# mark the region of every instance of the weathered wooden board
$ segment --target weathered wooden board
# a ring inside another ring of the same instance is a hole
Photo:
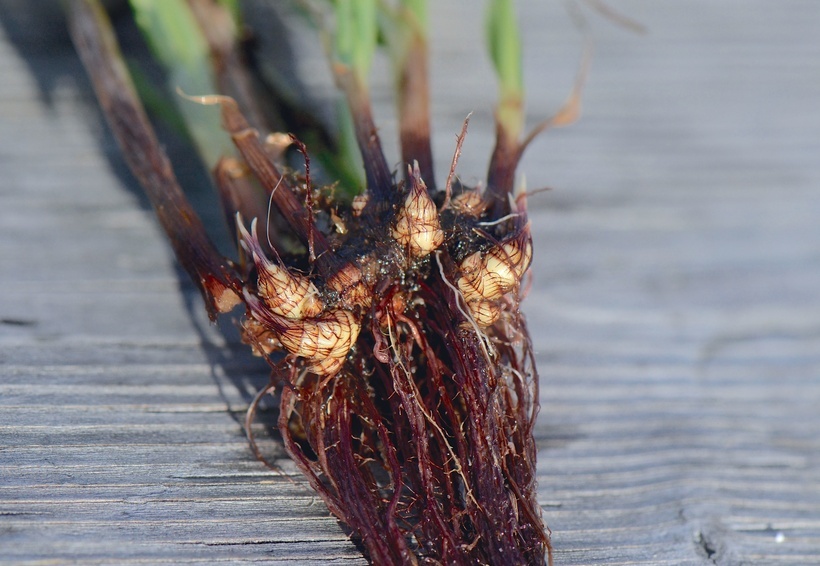
[[[581,123],[546,135],[532,146],[523,166],[530,188],[549,185],[556,190],[531,199],[537,249],[533,285],[526,306],[539,355],[543,405],[538,433],[541,500],[560,564],[820,564],[820,82],[820,5],[815,1],[611,1],[613,5],[647,25],[648,35],[633,35],[591,16],[596,51]],[[254,391],[266,381],[266,371],[229,337],[208,325],[192,288],[176,271],[167,246],[99,119],[85,78],[59,23],[34,15],[36,3],[0,0],[0,452],[0,563],[213,563],[217,562],[362,563],[361,556],[285,459],[278,475],[254,460],[238,423]],[[436,151],[442,176],[463,116],[475,110],[460,172],[467,179],[480,179],[492,144],[493,79],[480,47],[481,17],[472,1],[433,2]],[[526,70],[531,121],[558,107],[576,71],[581,41],[561,5],[528,0],[520,4],[527,48]],[[394,124],[384,76],[376,68],[377,112],[386,134]],[[190,187],[202,178],[183,165],[181,176]]]

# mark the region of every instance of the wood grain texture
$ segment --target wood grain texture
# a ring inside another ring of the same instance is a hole
[[[820,91],[820,6],[813,0],[657,3],[644,0],[610,3],[648,26],[648,35],[636,36],[590,16],[597,47],[580,124],[546,134],[531,147],[522,166],[531,189],[549,185],[556,190],[531,199],[536,255],[532,288],[526,306],[542,373],[542,410],[538,429],[540,497],[560,564],[820,564]],[[237,344],[229,320],[219,329],[210,327],[194,289],[175,268],[167,245],[102,124],[81,69],[61,26],[20,0],[0,0],[0,371],[0,563],[362,563],[361,556],[286,459],[277,475],[254,460],[238,423],[254,391],[266,381],[266,371]],[[459,171],[466,180],[481,179],[492,145],[493,78],[480,46],[481,16],[470,1],[434,2],[434,153],[442,179],[464,114],[475,110]],[[524,28],[530,124],[558,106],[572,82],[582,43],[561,5],[526,0],[519,7]],[[375,68],[377,115],[388,153],[398,156],[389,133],[396,130],[383,60]],[[193,188],[203,179],[174,144],[168,146],[183,184]],[[323,94],[322,65],[310,60],[301,69]]]

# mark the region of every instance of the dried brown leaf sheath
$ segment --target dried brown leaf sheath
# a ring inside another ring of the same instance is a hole
[[[217,254],[181,191],[135,95],[104,16],[91,0],[69,2],[71,31],[107,117],[131,167],[146,190],[182,264],[201,289],[211,316],[244,304],[244,338],[254,351],[269,358],[283,352],[272,381],[281,386],[280,429],[288,452],[333,513],[349,526],[375,564],[541,564],[551,547],[536,499],[534,425],[538,407],[538,382],[529,335],[519,307],[520,287],[533,254],[524,196],[511,199],[509,178],[519,156],[494,158],[489,177],[506,179],[484,195],[448,181],[444,190],[431,192],[421,174],[430,175],[429,140],[418,140],[418,129],[403,138],[406,160],[417,150],[424,153],[421,166],[410,164],[403,181],[396,182],[384,169],[386,163],[366,105],[356,96],[352,102],[369,182],[366,194],[349,206],[325,196],[316,200],[308,177],[280,169],[234,99],[219,95],[202,101],[221,105],[225,127],[241,154],[241,160],[220,163],[215,175],[229,219],[236,223],[241,261],[235,264]],[[255,178],[287,223],[286,230],[305,245],[303,256],[282,260],[276,238],[269,249],[255,232],[260,208],[244,195]],[[320,230],[313,220],[320,209],[343,228]],[[294,266],[310,267],[310,276],[297,272]],[[418,81],[407,81],[408,88],[419,89]]]

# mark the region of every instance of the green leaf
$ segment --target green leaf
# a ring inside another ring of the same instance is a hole
[[[181,115],[175,102],[167,96],[166,90],[150,79],[138,61],[129,59],[125,61],[138,96],[144,107],[150,114],[160,120],[176,134],[193,144],[185,122]]]
[[[362,85],[367,84],[367,75],[370,69],[378,38],[378,33],[376,0],[335,0],[336,29],[335,46],[337,60],[351,68]]]
[[[168,74],[169,89],[172,93],[179,89],[189,95],[204,95],[217,93],[208,44],[193,13],[185,0],[130,0],[136,21],[154,55],[165,68]],[[174,95],[175,101],[206,167],[212,168],[221,156],[231,154],[233,150],[229,139],[222,130],[219,109],[200,105]]]
[[[416,31],[426,36],[426,29],[428,21],[428,5],[427,0],[401,0],[400,3],[405,10],[414,17],[416,26]]]
[[[428,20],[427,19],[427,0],[400,0],[397,6],[388,5],[382,1],[379,6],[379,21],[382,37],[396,68],[401,68],[405,63],[406,58],[410,56],[414,46],[419,44],[426,45]]]
[[[513,0],[489,0],[486,17],[486,39],[490,56],[499,81],[499,101],[497,111],[497,119],[501,125],[517,138],[523,126],[523,79],[521,38],[514,9]]]

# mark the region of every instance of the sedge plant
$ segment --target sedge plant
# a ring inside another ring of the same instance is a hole
[[[487,43],[499,80],[495,143],[484,188],[463,185],[454,174],[468,123],[457,137],[445,182],[436,183],[431,145],[426,0],[336,0],[300,5],[315,24],[343,100],[337,144],[313,145],[315,131],[281,132],[267,119],[241,46],[241,10],[236,0],[130,0],[135,18],[178,96],[173,99],[205,166],[211,171],[237,251],[230,259],[217,252],[185,194],[143,108],[109,22],[98,0],[67,0],[70,30],[105,114],[129,166],[146,191],[178,259],[201,292],[211,319],[224,314],[240,319],[243,341],[271,365],[271,383],[260,394],[277,393],[279,401],[278,427],[288,453],[331,512],[344,522],[374,564],[539,564],[551,558],[550,540],[536,497],[536,449],[533,432],[539,407],[538,379],[530,337],[519,303],[533,253],[526,194],[513,188],[519,158],[533,137],[547,126],[566,123],[577,114],[577,96],[555,117],[524,137],[521,43],[512,0],[488,0],[486,24]],[[369,67],[377,49],[385,49],[393,66],[402,166],[390,169],[373,116],[369,87]],[[309,159],[331,148],[345,165],[325,170],[355,170],[330,186],[313,182]],[[305,166],[294,168],[286,155],[294,150]]]

